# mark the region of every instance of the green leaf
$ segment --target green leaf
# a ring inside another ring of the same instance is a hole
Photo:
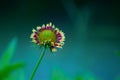
[[[119,50],[115,52],[118,57],[120,57],[120,51]]]
[[[13,71],[17,71],[16,70],[21,68],[25,66],[24,65],[23,63],[16,63],[18,64],[9,65],[4,68],[1,70],[0,71],[0,80],[3,80],[7,78],[11,75]]]
[[[6,80],[25,80],[25,76],[23,68],[19,69],[13,72],[12,73]]]
[[[85,80],[83,75],[77,75],[75,78],[75,80]]]
[[[54,69],[52,72],[52,80],[69,80],[67,76],[61,71],[63,70],[58,69]]]
[[[8,65],[9,65],[10,62],[12,58],[16,48],[17,44],[17,38],[13,38],[10,42],[7,48],[3,54],[0,60],[0,69],[6,67]]]

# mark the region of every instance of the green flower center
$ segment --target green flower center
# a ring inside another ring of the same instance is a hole
[[[56,34],[50,30],[44,30],[38,34],[39,36],[38,37],[40,41],[41,42],[50,42],[48,41],[52,42],[56,42]]]

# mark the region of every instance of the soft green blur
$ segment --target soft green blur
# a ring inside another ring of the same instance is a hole
[[[12,41],[11,40],[7,48],[0,59],[0,80],[17,80],[15,79],[19,80],[25,80],[23,78],[21,79],[21,78],[23,74],[24,73],[20,74],[20,70],[19,69],[24,67],[24,64],[19,62],[14,64],[11,63],[11,61],[13,57],[15,50],[17,47],[17,38],[13,38]]]

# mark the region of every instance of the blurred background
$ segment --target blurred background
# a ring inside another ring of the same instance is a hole
[[[120,24],[120,8],[119,1],[117,0],[62,0],[0,0],[0,57],[2,57],[7,46],[11,40],[15,37],[15,42],[17,37],[17,43],[14,54],[11,60],[10,64],[14,63],[21,62],[25,63],[25,68],[24,66],[23,71],[25,80],[29,80],[29,79],[34,68],[37,62],[41,52],[41,50],[37,47],[31,43],[30,34],[32,33],[31,30],[37,26],[51,22],[65,33],[66,39],[65,44],[63,47],[63,49],[59,49],[56,53],[53,54],[48,51],[50,50],[47,51],[39,68],[35,76],[34,80],[120,80]],[[1,62],[0,67],[2,64]]]

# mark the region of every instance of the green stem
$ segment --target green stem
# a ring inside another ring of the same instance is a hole
[[[30,80],[34,80],[33,79],[38,68],[43,58],[45,53],[46,47],[45,48],[42,53],[37,64],[36,65],[32,74]]]

